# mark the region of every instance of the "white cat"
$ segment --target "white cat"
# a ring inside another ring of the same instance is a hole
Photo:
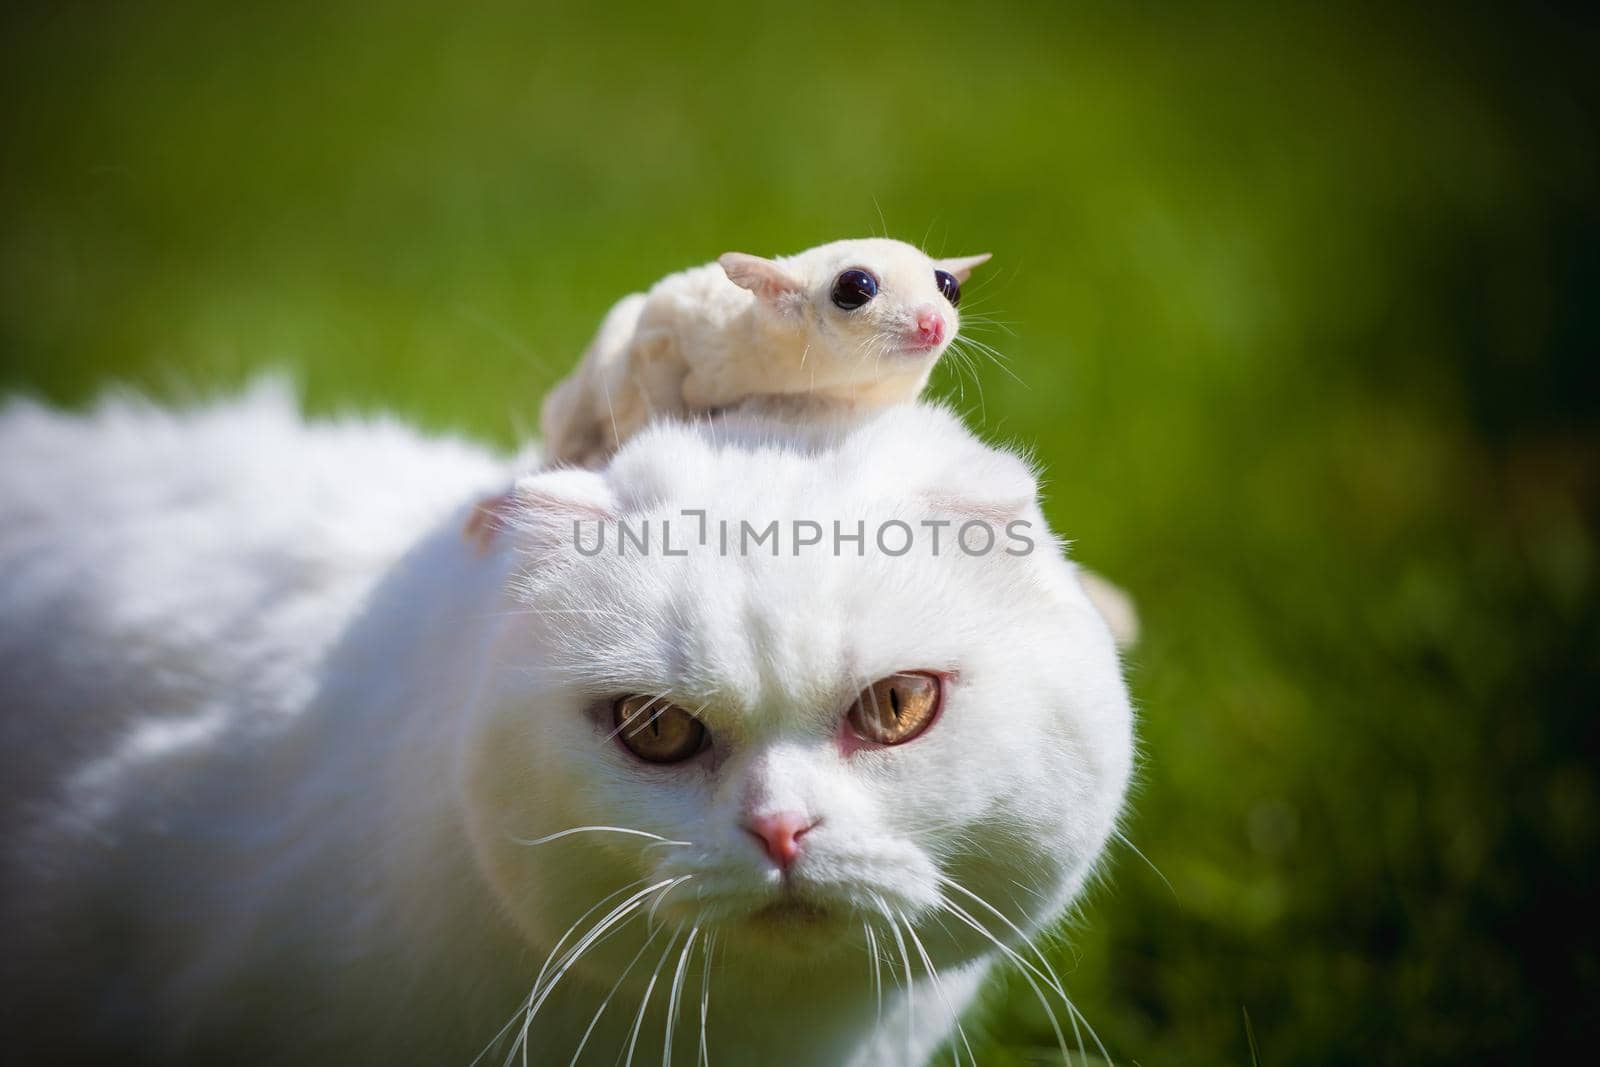
[[[611,309],[574,372],[547,395],[541,416],[547,459],[595,464],[657,415],[719,409],[752,397],[807,394],[849,407],[873,408],[914,399],[959,329],[960,286],[989,254],[936,260],[903,241],[878,238],[839,241],[775,260],[730,251],[714,263],[669,275],[645,293],[627,296]]]
[[[983,446],[945,411],[905,404],[855,425],[792,425],[773,415],[647,428],[604,471],[560,470],[521,478],[507,528],[483,554],[459,536],[473,502],[511,467],[464,443],[424,440],[386,421],[303,424],[283,392],[265,388],[234,402],[177,415],[121,400],[76,417],[17,402],[0,414],[0,705],[5,757],[0,874],[0,1047],[18,1063],[391,1064],[552,1063],[658,1062],[876,1067],[925,1063],[994,965],[1018,966],[1069,1036],[1078,1028],[1046,963],[1023,939],[1058,919],[1085,884],[1118,817],[1131,763],[1131,713],[1111,637],[1041,519],[1033,476],[1015,456]],[[775,540],[742,547],[736,538],[776,522]]]

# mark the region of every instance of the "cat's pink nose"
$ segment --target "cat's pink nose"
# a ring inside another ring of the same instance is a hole
[[[919,342],[924,345],[930,347],[937,345],[943,340],[945,327],[943,318],[938,311],[932,308],[924,307],[916,313],[915,322]]]
[[[798,812],[781,812],[773,814],[749,816],[744,823],[745,830],[759,841],[769,858],[783,871],[787,871],[794,862],[800,851],[799,838],[816,825],[816,821]]]

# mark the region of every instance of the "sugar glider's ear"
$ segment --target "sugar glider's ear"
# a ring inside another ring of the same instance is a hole
[[[614,519],[620,512],[620,504],[602,474],[588,469],[562,468],[523,476],[505,493],[480,501],[469,518],[464,534],[482,551],[487,551],[498,538],[509,538],[537,556],[573,547],[577,525],[593,520]]]
[[[956,277],[957,281],[964,283],[969,280],[973,270],[987,261],[991,258],[991,253],[983,253],[978,255],[935,260],[934,264],[936,268],[946,271]]]
[[[727,252],[717,260],[729,279],[736,285],[754,293],[765,302],[777,304],[786,297],[802,294],[804,290],[803,283],[774,261],[739,252]]]

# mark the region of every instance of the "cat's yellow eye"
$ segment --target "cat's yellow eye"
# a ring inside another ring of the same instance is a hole
[[[847,719],[855,734],[863,740],[880,745],[897,745],[913,739],[927,729],[939,709],[941,698],[941,681],[936,675],[918,672],[901,672],[883,678],[862,691],[848,712]]]
[[[613,712],[613,733],[633,754],[646,761],[656,763],[674,763],[686,760],[704,750],[709,743],[709,733],[702,722],[689,712],[661,698],[644,695],[622,697],[615,702]]]

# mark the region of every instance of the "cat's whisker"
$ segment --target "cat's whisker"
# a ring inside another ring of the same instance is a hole
[[[525,1047],[527,1035],[534,1018],[560,981],[582,955],[603,939],[615,931],[621,923],[643,907],[646,900],[653,893],[664,893],[693,877],[687,875],[672,879],[665,879],[636,892],[597,923],[569,949],[543,986],[538,992],[525,1015],[519,1043]]]
[[[526,997],[512,1014],[508,1020],[475,1057],[467,1067],[475,1067],[503,1038],[508,1031],[514,1026],[526,1003]]]
[[[1135,853],[1157,876],[1167,888],[1175,900],[1179,899],[1175,889],[1172,884],[1156,865],[1125,835],[1120,830],[1112,829],[1112,836],[1119,840]]]
[[[468,1067],[475,1067],[488,1054],[495,1048],[516,1023],[526,1008],[529,998],[525,997],[506,1022],[469,1064]]]
[[[551,950],[534,981],[529,993],[507,1021],[468,1066],[473,1067],[492,1050],[528,1009],[550,964],[565,942],[583,921],[610,901],[625,893],[645,880],[640,878],[612,892],[586,910],[566,931]]]
[[[528,1001],[529,1005],[554,961],[568,939],[588,917],[611,901],[641,884],[645,879],[637,879],[608,895],[589,908],[572,923],[557,941],[545,958],[530,990]]]
[[[982,897],[954,880],[940,875],[940,883],[963,894],[999,919],[1034,955],[1043,969],[1042,973],[1036,971],[1062,999],[1068,1010],[1070,1019],[1079,1047],[1083,1048],[1079,1026],[1080,1021],[1088,1031],[1100,1053],[1107,1063],[1114,1062],[1092,1026],[1068,996],[1064,984],[1045,955],[1010,918]]]
[[[552,973],[549,983],[541,988],[540,979],[536,979],[534,989],[530,994],[530,1003],[524,1015],[523,1025],[518,1041],[513,1047],[513,1053],[518,1046],[522,1047],[525,1062],[528,1035],[534,1018],[559,981],[574,962],[590,947],[609,936],[605,932],[608,923],[615,923],[618,930],[623,921],[635,915],[643,905],[643,896],[656,887],[650,887],[615,909],[587,932],[581,940],[562,958],[557,971]]]
[[[662,1067],[670,1067],[674,1034],[686,968],[695,942],[700,932],[699,926],[695,926],[691,930],[679,957],[669,996],[665,1028]]]
[[[702,952],[701,998],[700,1003],[700,1035],[696,1067],[709,1067],[709,1060],[707,1036],[711,960],[716,938],[716,930],[711,930],[703,943]]]
[[[674,706],[669,703],[663,705],[646,721],[642,722],[635,728],[627,733],[629,737],[634,737],[657,721],[662,716]],[[705,710],[707,704],[702,704],[689,712],[692,716],[697,717]]]
[[[636,726],[635,721],[656,704],[661,703],[663,710],[670,705],[667,695],[652,695],[650,701],[641,707],[632,717],[626,718],[607,734],[603,741],[614,740],[631,726]],[[634,732],[639,728],[649,723],[638,724]]]
[[[679,885],[683,884],[692,879],[693,875],[686,875],[679,878],[660,893],[650,905],[646,919],[653,924],[657,910],[668,894]]]
[[[585,1047],[601,1017],[613,999],[628,975],[649,947],[661,933],[662,928],[658,928],[650,932],[643,944],[630,960],[599,1006],[579,1041],[573,1056],[569,1063],[569,1067],[576,1067]]]
[[[1064,1035],[1059,1026],[1054,1011],[1036,980],[1029,972],[1035,968],[995,935],[948,898],[941,901],[943,907],[985,938],[1021,968],[1021,974],[1038,1000],[1047,1017],[1063,1057],[1063,1062],[1070,1066],[1072,1059]],[[1080,1037],[1078,1044],[1081,1054],[1082,1046]]]
[[[510,838],[517,843],[528,846],[536,846],[552,842],[576,834],[586,832],[610,832],[647,838],[658,844],[681,846],[692,846],[693,842],[671,839],[646,831],[625,827],[602,825],[588,825],[573,827],[535,839]]]
[[[895,968],[895,955],[890,949],[890,944],[886,936],[880,943],[887,965],[886,969],[890,979],[894,982],[895,988],[908,992],[907,988],[904,986],[901,973]],[[888,923],[892,928],[892,922]]]
[[[519,609],[490,612],[460,617],[464,619],[479,620],[483,619],[528,616],[550,616],[589,615],[615,618],[633,621],[633,616],[607,608],[525,608]]]
[[[883,997],[881,963],[876,935],[870,923],[863,917],[862,924],[872,962],[873,984],[876,1004],[874,1030],[875,1035],[881,1029],[882,1019]]]
[[[642,995],[640,1005],[634,1021],[627,1047],[627,1055],[625,1067],[631,1066],[641,1028],[653,990],[668,957],[682,930],[681,923],[674,931],[663,952]]]
[[[1047,901],[1048,899],[1037,887],[1026,884],[1016,879],[1009,880],[1013,886],[1023,890],[1041,901]]]
[[[642,715],[661,701],[666,701],[667,697],[657,693],[656,696],[651,696],[649,702],[635,712],[633,718],[624,718],[611,733],[606,734],[605,741],[616,741],[623,731],[634,724],[634,720]]]
[[[977,1061],[966,1036],[957,1011],[945,993],[939,974],[910,921],[901,912],[900,917],[906,928],[906,934],[923,964],[936,993],[951,1018],[962,1044],[973,1067],[977,1067]],[[960,1059],[952,1045],[952,1055],[959,1067]]]
[[[915,997],[914,980],[908,951],[898,924],[884,899],[879,895],[875,901],[883,913],[893,934],[904,969],[905,980],[904,985],[906,1005],[907,1027],[906,1037],[908,1063],[915,1045]]]

